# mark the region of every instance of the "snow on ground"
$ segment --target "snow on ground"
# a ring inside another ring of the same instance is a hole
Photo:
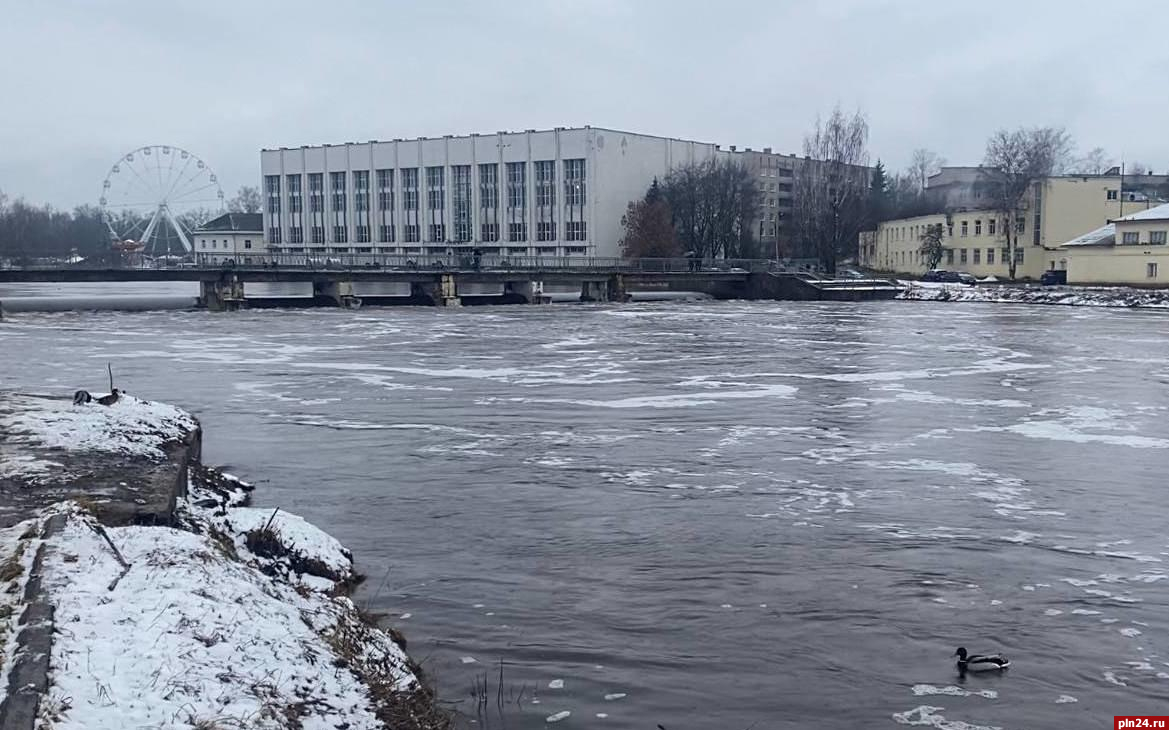
[[[79,405],[63,400],[14,395],[7,398],[9,407],[0,413],[0,431],[5,431],[10,442],[43,448],[59,448],[68,450],[125,454],[158,459],[163,457],[162,447],[167,443],[183,439],[198,426],[191,415],[171,405],[143,400],[124,394],[113,405],[103,406],[95,402]]]
[[[338,540],[298,516],[285,512],[259,508],[241,507],[228,511],[221,519],[229,534],[236,536],[237,549],[248,549],[247,535],[257,533],[268,528],[283,549],[289,552],[290,564],[318,577],[341,581],[349,581],[355,578],[352,568],[352,555]],[[308,571],[303,570],[304,566],[310,567]]]
[[[8,688],[8,676],[14,661],[17,649],[18,620],[23,609],[22,601],[36,551],[39,544],[39,520],[32,519],[22,522],[9,528],[0,530],[0,697]]]
[[[959,284],[901,281],[906,289],[895,297],[902,300],[1046,304],[1063,305],[1118,307],[1169,308],[1169,291],[1122,288],[990,286],[971,286]]]
[[[305,589],[261,572],[264,559],[236,549],[205,522],[202,534],[169,527],[107,527],[109,538],[130,566],[123,576],[120,561],[87,514],[72,510],[63,531],[45,546],[44,586],[56,608],[50,691],[40,710],[46,728],[124,728],[129,727],[384,728],[385,697],[414,690],[418,684],[405,653],[384,633],[360,621],[351,600]]]

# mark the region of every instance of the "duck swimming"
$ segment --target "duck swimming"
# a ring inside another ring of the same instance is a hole
[[[1007,669],[1010,665],[1010,659],[1000,654],[988,655],[968,654],[964,647],[959,647],[954,655],[958,657],[957,665],[960,672],[968,671],[973,672],[997,671]]]

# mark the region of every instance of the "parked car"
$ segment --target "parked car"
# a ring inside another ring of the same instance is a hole
[[[1040,283],[1045,286],[1056,285],[1067,285],[1067,270],[1048,270],[1043,273],[1040,278]]]
[[[974,275],[964,272],[956,272],[956,282],[966,284],[972,286],[977,284],[977,279]]]
[[[946,281],[951,272],[936,269],[925,272],[920,279],[925,282],[941,282]]]

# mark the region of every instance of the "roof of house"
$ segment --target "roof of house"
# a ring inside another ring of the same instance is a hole
[[[1114,219],[1114,222],[1147,221],[1152,220],[1169,220],[1169,203],[1167,203],[1143,210],[1129,215]]]
[[[263,218],[261,213],[225,213],[204,223],[196,229],[196,232],[250,232],[261,233],[263,229]]]
[[[1114,224],[1110,223],[1106,225],[1082,235],[1063,244],[1059,247],[1072,246],[1110,246],[1115,244],[1116,236],[1116,228]]]

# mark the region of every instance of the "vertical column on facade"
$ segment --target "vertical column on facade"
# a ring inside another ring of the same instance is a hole
[[[524,212],[526,220],[527,234],[527,243],[530,251],[531,247],[538,244],[536,233],[536,198],[534,193],[535,185],[535,174],[532,150],[532,130],[526,130],[524,136],[526,147],[526,165],[524,183],[524,189],[525,203]]]
[[[470,239],[472,244],[477,246],[482,244],[481,233],[481,223],[479,175],[477,152],[478,134],[472,134],[469,139],[471,150],[470,170],[469,174],[470,196]]]
[[[345,178],[345,229],[346,235],[345,248],[351,249],[356,237],[355,191],[354,168],[352,157],[352,145],[347,143],[345,147],[345,161],[347,170]]]
[[[443,209],[441,217],[442,229],[446,243],[454,241],[453,196],[454,179],[453,170],[450,159],[450,142],[453,135],[445,135],[443,141],[443,166],[442,187]]]
[[[595,142],[596,130],[589,129],[587,137],[586,149],[585,184],[585,205],[581,211],[588,210],[588,214],[585,216],[586,240],[589,246],[589,254],[593,256],[597,255],[595,219],[595,197],[592,193],[592,182],[590,178],[595,179],[598,155]]]
[[[567,222],[567,188],[566,184],[567,178],[564,167],[561,143],[563,128],[555,130],[555,159],[553,165],[553,191],[556,203],[553,207],[555,222],[555,242],[562,252],[567,240],[566,232]]]

